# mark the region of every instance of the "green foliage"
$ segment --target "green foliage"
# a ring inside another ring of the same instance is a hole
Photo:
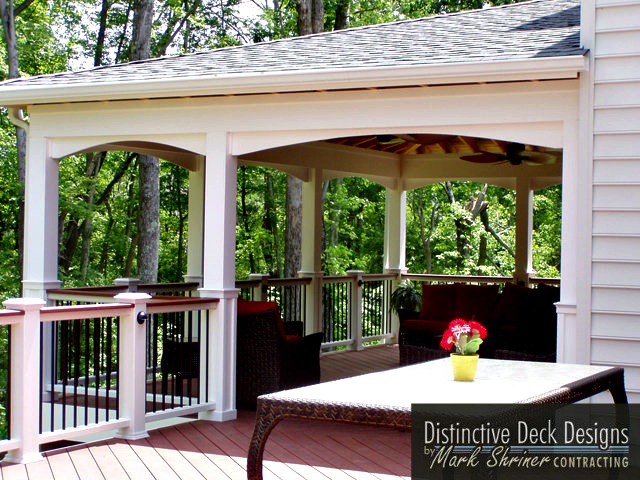
[[[431,185],[408,192],[407,233],[407,266],[411,272],[469,275],[511,275],[515,268],[513,253],[515,249],[515,192],[497,187],[488,186],[485,197],[490,226],[510,251],[493,236],[488,233],[479,217],[473,217],[468,209],[469,201],[477,198],[484,186],[473,182],[452,182],[452,189],[456,202],[451,202],[441,184]],[[534,198],[534,267],[538,275],[559,276],[560,229],[561,211],[561,187],[557,186],[535,193]],[[464,224],[465,228],[461,233],[456,222]],[[466,244],[467,250],[460,249],[460,241]]]
[[[390,22],[400,20],[420,18],[437,14],[450,13],[481,8],[487,3],[492,6],[516,3],[522,0],[394,0],[347,0],[348,6],[348,27],[356,27]],[[297,19],[296,2],[292,0],[284,0],[280,2],[275,2],[273,7],[264,8],[262,14],[249,26],[254,42],[273,40],[297,35]],[[324,0],[325,14],[324,31],[333,31],[336,23],[336,13],[339,5],[345,4],[345,0]]]
[[[345,178],[331,181],[326,186],[326,196],[324,206],[324,240],[323,271],[329,275],[342,275],[348,270],[362,270],[366,272],[382,271],[382,249],[384,241],[384,204],[385,194],[382,186],[361,178]]]
[[[17,218],[20,199],[20,185],[18,181],[15,130],[9,123],[6,117],[6,111],[2,110],[0,114],[0,159],[0,175],[3,180],[3,184],[0,192],[0,300],[19,296],[21,287],[20,282],[20,272],[18,262],[18,253],[16,241]]]
[[[562,186],[556,185],[535,193],[534,198],[534,222],[533,245],[533,267],[538,277],[558,277],[560,273],[561,229],[562,199]]]

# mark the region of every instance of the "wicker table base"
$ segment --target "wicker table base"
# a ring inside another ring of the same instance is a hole
[[[270,432],[284,418],[294,418],[404,428],[411,428],[411,403],[449,403],[457,398],[471,398],[476,403],[572,403],[609,390],[615,403],[627,403],[624,381],[624,369],[617,367],[606,367],[484,359],[480,360],[475,382],[454,382],[451,378],[449,359],[441,359],[396,369],[265,395],[258,398],[256,423],[247,458],[247,475],[249,480],[261,480],[264,448]]]

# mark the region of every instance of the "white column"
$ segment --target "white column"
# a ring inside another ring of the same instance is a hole
[[[9,309],[24,311],[23,321],[11,326],[11,369],[10,373],[11,395],[11,439],[19,439],[21,443],[18,449],[9,451],[3,460],[14,463],[27,463],[43,459],[38,449],[40,397],[39,393],[40,381],[40,310],[45,304],[44,300],[32,298],[21,298],[4,301],[4,305]]]
[[[321,169],[311,169],[310,180],[303,183],[302,192],[302,268],[298,275],[313,278],[307,290],[306,334],[322,331],[322,280],[323,274],[321,265],[322,241],[322,217],[323,213],[322,194],[322,187],[323,173]]]
[[[591,307],[591,246],[592,236],[591,229],[592,201],[591,197],[592,183],[591,149],[588,140],[581,140],[578,120],[564,122],[563,167],[562,234],[561,252],[561,299],[557,308],[558,314],[558,346],[557,357],[559,362],[574,363],[590,363]]]
[[[146,384],[146,318],[138,316],[145,313],[147,301],[152,297],[144,293],[122,293],[113,297],[120,302],[134,304],[130,315],[121,317],[120,324],[119,353],[119,380],[120,416],[130,420],[129,426],[118,431],[117,437],[133,440],[148,437],[145,426]],[[139,323],[138,318],[145,321]]]
[[[209,386],[208,397],[216,402],[215,411],[201,413],[200,418],[221,421],[236,419],[237,414],[235,403],[235,387],[236,367],[235,363],[236,341],[236,315],[238,291],[235,287],[235,246],[237,159],[228,153],[227,144],[227,135],[223,132],[207,135],[207,153],[205,163],[204,189],[205,195],[203,233],[203,276],[202,287],[199,291],[201,297],[221,299],[217,308],[209,312],[210,329],[209,334]]]
[[[58,162],[49,155],[48,143],[47,139],[40,137],[29,137],[27,145],[27,152],[25,178],[25,217],[23,275],[23,293],[24,297],[45,298],[47,288],[56,288],[60,286],[57,276],[58,246]]]
[[[532,272],[532,243],[533,221],[533,192],[530,185],[530,179],[527,177],[517,177],[516,182],[516,244],[515,267],[514,278],[518,282],[528,286],[529,282],[529,276]]]
[[[398,285],[401,274],[406,273],[406,191],[387,188],[385,192],[385,218],[383,272],[397,274],[397,278],[392,284],[392,290]],[[391,331],[396,337],[390,339],[387,341],[394,344],[397,340],[397,333],[399,330],[399,319],[395,313],[391,313]]]
[[[385,192],[385,220],[384,243],[384,271],[389,272],[398,273],[406,271],[406,192],[402,190],[394,190],[387,188]]]
[[[204,187],[204,161],[198,161],[198,170],[189,172],[189,192],[188,207],[189,211],[188,218],[189,222],[188,235],[187,264],[187,272],[184,278],[186,282],[197,282],[202,286],[203,264],[203,233],[204,211],[203,212],[205,198]]]

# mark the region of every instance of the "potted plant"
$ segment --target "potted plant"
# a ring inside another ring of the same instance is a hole
[[[443,335],[440,345],[446,350],[451,350],[454,346],[456,351],[450,354],[454,376],[454,380],[463,381],[474,381],[479,356],[477,352],[484,339],[487,335],[487,330],[481,323],[472,320],[470,321],[458,318],[451,321]]]
[[[406,280],[401,282],[391,294],[390,305],[391,310],[396,313],[401,320],[409,318],[413,315],[420,309],[422,300],[421,295],[416,289],[410,281]]]

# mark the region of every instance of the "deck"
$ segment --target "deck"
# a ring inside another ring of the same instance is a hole
[[[150,431],[150,437],[135,441],[112,439],[48,451],[43,461],[25,465],[15,464],[0,464],[1,480],[54,480],[182,479],[246,480],[246,457],[254,423],[254,411],[239,411],[238,420],[221,423],[196,420]],[[287,420],[278,425],[270,436],[265,453],[265,479],[302,480],[377,480],[408,479],[410,475],[410,433],[385,428]],[[398,367],[398,348],[393,346],[371,348],[361,352],[348,352],[325,355],[321,359],[322,382],[364,373]]]

